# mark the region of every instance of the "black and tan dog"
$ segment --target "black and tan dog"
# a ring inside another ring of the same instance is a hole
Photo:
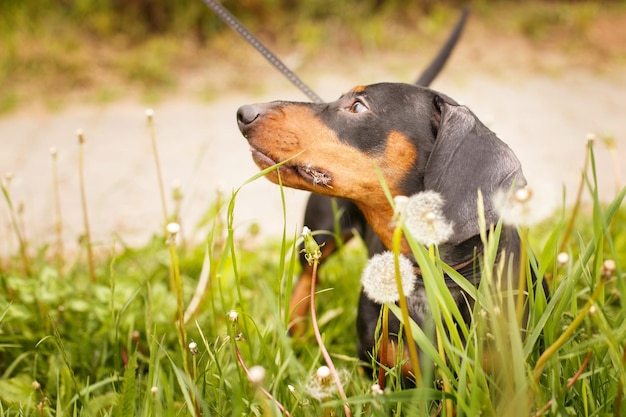
[[[512,151],[468,109],[441,93],[415,85],[396,83],[382,83],[354,88],[336,101],[322,104],[278,101],[239,107],[236,120],[244,137],[248,140],[253,159],[260,168],[264,169],[287,160],[279,169],[282,185],[349,200],[357,206],[384,246],[389,249],[392,244],[392,209],[383,191],[377,172],[378,167],[392,195],[411,195],[429,189],[441,194],[445,202],[444,215],[454,226],[453,236],[439,248],[443,259],[450,266],[458,266],[459,272],[472,282],[478,283],[480,279],[478,268],[471,261],[481,250],[478,226],[477,197],[478,189],[484,195],[486,224],[495,224],[499,218],[492,201],[495,192],[525,185],[520,163]],[[369,362],[380,307],[361,294],[358,316],[359,356]],[[409,300],[411,315],[418,325],[424,324],[423,288],[418,280],[416,291]],[[515,264],[519,251],[519,238],[514,229],[505,229],[500,244]],[[470,316],[467,298],[461,289],[453,285],[451,291],[468,321]],[[390,334],[397,333],[399,324],[390,322]],[[273,183],[278,181],[277,171],[266,175]],[[402,250],[409,255],[406,244]],[[512,271],[519,270],[512,264]]]

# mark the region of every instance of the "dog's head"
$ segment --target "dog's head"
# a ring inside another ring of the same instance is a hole
[[[262,170],[283,161],[281,168],[266,175],[271,181],[278,182],[278,175],[285,186],[352,200],[361,208],[369,222],[385,243],[391,215],[391,208],[384,194],[377,171],[377,167],[393,195],[410,195],[428,189],[439,192],[445,200],[444,214],[454,225],[454,234],[449,244],[460,243],[478,233],[477,190],[481,190],[484,197],[487,224],[498,221],[492,203],[493,193],[500,189],[508,190],[514,182],[518,187],[525,184],[519,161],[507,145],[502,142],[467,109],[444,95],[429,89],[407,84],[383,83],[353,89],[334,102],[318,104],[278,101],[239,107],[236,120],[242,133],[249,143],[254,161]]]

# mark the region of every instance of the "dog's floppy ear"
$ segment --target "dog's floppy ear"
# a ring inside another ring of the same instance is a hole
[[[445,202],[443,211],[447,219],[454,222],[454,234],[447,243],[454,245],[462,242],[478,234],[477,190],[480,189],[483,195],[487,225],[498,222],[498,215],[493,205],[494,194],[499,190],[509,191],[514,183],[516,188],[526,184],[519,161],[511,149],[490,130],[466,107],[446,102],[444,98],[436,97],[434,102],[435,110],[438,114],[434,122],[437,132],[434,147],[427,162],[424,178],[425,189],[431,189],[441,194]]]

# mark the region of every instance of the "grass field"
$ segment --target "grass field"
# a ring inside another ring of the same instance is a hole
[[[288,335],[290,293],[299,271],[298,250],[302,232],[285,225],[282,239],[259,239],[254,230],[234,234],[238,195],[217,194],[197,230],[205,235],[203,243],[189,243],[172,222],[178,213],[164,213],[163,228],[141,247],[127,247],[121,240],[106,248],[92,245],[87,215],[79,248],[66,251],[61,222],[54,225],[58,236],[42,247],[33,247],[24,236],[22,209],[12,199],[10,177],[1,181],[0,213],[7,222],[4,246],[18,248],[0,260],[0,416],[323,416],[455,415],[464,416],[626,416],[624,400],[626,381],[626,225],[625,188],[610,201],[599,201],[597,183],[612,180],[596,176],[591,142],[580,194],[573,207],[556,208],[550,218],[529,227],[521,218],[518,226],[528,251],[527,276],[533,270],[550,288],[549,299],[531,290],[528,302],[529,328],[523,333],[517,322],[516,291],[495,292],[499,277],[495,249],[500,225],[484,238],[487,249],[481,258],[485,278],[478,289],[466,288],[476,301],[473,323],[446,333],[442,328],[459,314],[443,281],[443,269],[462,286],[467,283],[439,260],[435,253],[413,244],[436,319],[433,330],[410,328],[420,348],[422,383],[413,388],[403,387],[398,365],[388,370],[385,390],[373,389],[381,368],[376,363],[362,364],[356,358],[356,316],[361,272],[368,259],[363,243],[356,238],[320,267],[315,309],[323,344],[317,340],[312,322],[303,335],[293,338]],[[218,57],[225,68],[239,68],[245,56],[198,2],[190,10],[179,5],[167,29],[147,35],[147,27],[116,19],[110,2],[76,2],[77,8],[61,7],[73,3],[49,1],[7,2],[0,5],[0,32],[8,47],[0,49],[0,113],[9,112],[36,99],[54,104],[86,91],[91,101],[108,102],[120,97],[130,86],[155,94],[175,92],[185,74]],[[527,37],[534,46],[572,50],[589,60],[624,64],[623,44],[619,37],[602,38],[623,20],[624,1],[601,6],[595,2],[497,4],[478,1],[475,18],[506,37],[506,27]],[[349,50],[381,52],[401,38],[407,43],[397,50],[414,48],[425,33],[444,33],[459,8],[434,6],[428,16],[389,9],[373,15],[368,26],[362,24],[364,10],[345,7],[344,2],[319,2],[336,8],[322,12],[324,25],[294,23],[283,32],[294,34],[290,39],[266,32],[261,33],[282,51],[302,50],[305,62],[312,59],[329,43],[328,34],[340,33],[337,44]],[[203,90],[208,98],[223,92],[220,88],[253,88],[240,80],[217,78]],[[263,29],[262,21],[244,6],[236,11],[255,31]],[[269,13],[270,27],[281,27],[294,16]],[[339,384],[326,372],[325,348],[337,370]],[[334,12],[352,16],[347,22],[326,18]],[[391,32],[386,21],[404,17]],[[203,26],[205,32],[193,35],[193,22]],[[390,314],[401,315],[401,309],[390,304]],[[254,187],[259,175],[242,186]]]
[[[3,209],[10,214],[14,234],[3,238],[20,241],[20,250],[0,263],[0,416],[80,416],[282,415],[307,416],[332,415],[452,415],[534,416],[538,415],[617,416],[624,412],[623,398],[626,379],[626,342],[624,265],[626,261],[626,210],[622,205],[626,188],[607,204],[597,199],[593,147],[590,141],[588,166],[578,206],[557,210],[552,218],[530,229],[520,225],[531,259],[525,269],[546,278],[551,294],[550,299],[532,291],[528,303],[530,326],[524,338],[515,318],[515,291],[494,292],[499,275],[493,272],[498,227],[485,240],[487,248],[482,258],[484,278],[478,290],[467,289],[476,302],[473,323],[446,334],[442,326],[459,314],[443,281],[442,268],[463,286],[466,282],[418,244],[412,247],[422,269],[431,307],[437,319],[431,332],[413,327],[413,335],[422,352],[422,383],[415,388],[402,388],[397,366],[388,370],[385,392],[372,389],[379,367],[366,372],[356,358],[355,325],[359,278],[367,257],[362,243],[355,239],[321,267],[316,306],[319,329],[348,401],[342,401],[332,378],[324,374],[322,351],[311,326],[301,337],[290,338],[287,331],[289,295],[299,268],[296,247],[301,232],[285,228],[283,240],[259,242],[254,235],[235,236],[232,227],[237,211],[237,196],[217,196],[201,228],[206,231],[206,241],[199,245],[185,244],[174,224],[156,233],[144,247],[130,248],[115,244],[105,252],[94,252],[86,232],[79,252],[71,255],[61,251],[63,241],[57,240],[42,248],[30,248],[22,236],[19,210],[12,205],[9,180],[3,180]],[[390,306],[391,314],[401,314],[398,308]],[[433,340],[440,338],[439,351]]]

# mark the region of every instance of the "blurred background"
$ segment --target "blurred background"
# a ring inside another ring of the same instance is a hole
[[[278,99],[306,100],[302,94],[198,0],[1,0],[0,7],[0,173],[6,179],[13,203],[19,208],[29,240],[44,244],[52,239],[55,220],[55,184],[59,185],[62,222],[69,241],[77,241],[83,232],[78,181],[76,128],[85,130],[86,192],[95,238],[106,248],[113,235],[131,245],[143,242],[162,225],[157,179],[144,110],[153,107],[164,180],[171,210],[176,206],[184,229],[190,238],[203,239],[202,220],[216,199],[225,198],[257,171],[235,123],[235,111],[241,104]],[[545,186],[557,201],[571,201],[581,175],[588,133],[595,134],[604,195],[608,200],[622,184],[626,158],[625,104],[626,90],[626,1],[519,1],[285,0],[227,0],[222,3],[322,97],[330,101],[353,86],[380,81],[413,81],[441,46],[466,3],[472,11],[466,30],[450,61],[433,86],[467,105],[518,153],[531,185]],[[279,189],[263,179],[245,187],[238,199],[237,227],[274,236],[282,232],[283,221]],[[288,234],[299,228],[306,193],[286,190]],[[0,203],[0,233],[10,235],[8,205]],[[50,148],[57,150],[58,179],[54,180]],[[12,251],[16,244],[4,238],[2,251]]]

